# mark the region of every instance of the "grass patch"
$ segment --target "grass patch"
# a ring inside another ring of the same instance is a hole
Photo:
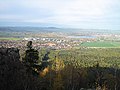
[[[107,48],[113,48],[118,47],[116,48],[120,47],[120,42],[116,42],[108,41],[98,41],[94,42],[87,42],[80,44],[81,46],[90,47],[107,47],[105,48],[109,47]]]
[[[0,37],[0,40],[21,40],[21,38],[17,38],[9,37],[11,38],[5,37]]]

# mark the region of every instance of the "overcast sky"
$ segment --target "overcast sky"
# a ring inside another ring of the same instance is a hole
[[[0,0],[0,26],[39,26],[66,27],[79,28],[98,29],[116,29],[120,30],[120,0]]]

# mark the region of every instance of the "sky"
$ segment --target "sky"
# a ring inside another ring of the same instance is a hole
[[[54,27],[61,27],[72,28],[99,29],[105,29],[120,30],[120,0],[0,0],[0,26],[27,26]]]

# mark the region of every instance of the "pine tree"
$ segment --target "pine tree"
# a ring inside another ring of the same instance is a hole
[[[23,61],[25,65],[26,66],[28,71],[33,71],[31,72],[35,75],[38,74],[38,70],[36,70],[40,67],[39,66],[38,64],[37,66],[39,57],[39,52],[36,50],[32,48],[32,41],[29,41],[27,44],[27,49],[25,53],[25,58],[24,56]]]

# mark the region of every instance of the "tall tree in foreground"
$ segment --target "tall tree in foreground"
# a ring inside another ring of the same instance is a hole
[[[33,75],[38,75],[38,70],[37,70],[39,67],[38,62],[39,56],[39,52],[36,50],[32,48],[32,41],[29,41],[27,44],[27,49],[25,53],[25,57],[23,59],[24,64],[25,62],[25,66],[26,66],[28,71],[32,71]]]

